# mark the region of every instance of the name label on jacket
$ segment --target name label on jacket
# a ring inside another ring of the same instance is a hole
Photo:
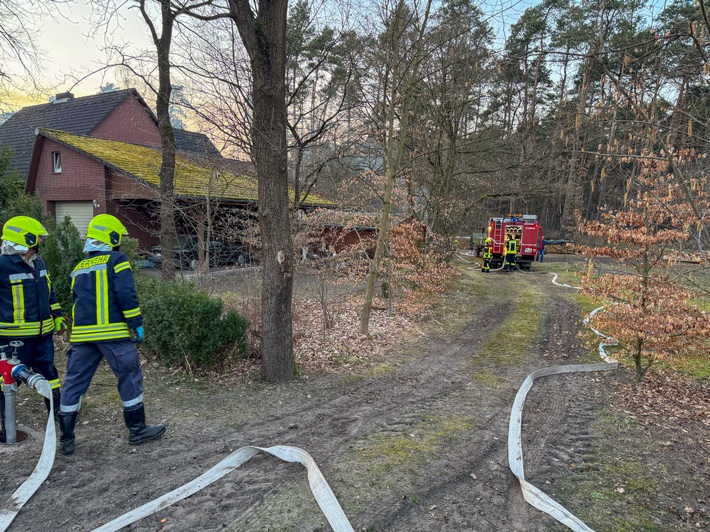
[[[93,266],[109,263],[110,255],[102,255],[82,260],[75,268],[74,271],[91,268]]]

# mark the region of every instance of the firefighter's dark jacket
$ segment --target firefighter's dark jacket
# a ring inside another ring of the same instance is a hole
[[[141,326],[143,321],[140,310],[129,260],[125,254],[117,251],[93,252],[76,266],[71,274],[71,281],[73,301],[73,323],[70,339],[72,343],[107,341],[113,341],[130,338],[129,330]]]
[[[0,255],[0,337],[40,337],[54,332],[54,318],[62,315],[61,309],[56,297],[46,265],[40,257],[36,256],[31,267],[20,255]]]

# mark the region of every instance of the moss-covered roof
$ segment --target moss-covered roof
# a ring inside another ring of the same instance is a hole
[[[160,184],[159,173],[161,162],[160,149],[116,141],[73,134],[57,130],[41,129],[40,134],[47,138],[54,140],[107,166],[113,171],[130,177],[157,190]],[[175,192],[178,197],[192,198],[203,197],[249,202],[256,202],[258,198],[258,186],[256,178],[246,173],[237,174],[227,171],[217,171],[214,165],[201,165],[179,154],[176,157]],[[320,196],[310,194],[305,204],[317,206],[334,206],[332,202]],[[293,198],[293,190],[288,193]]]

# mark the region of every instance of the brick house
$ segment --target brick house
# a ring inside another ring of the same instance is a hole
[[[85,233],[89,221],[95,214],[108,213],[118,216],[145,250],[157,243],[159,199],[160,137],[155,115],[134,88],[77,98],[68,93],[58,94],[54,102],[22,109],[0,126],[0,146],[8,146],[15,152],[14,167],[25,180],[27,192],[37,194],[45,207],[58,221],[69,215],[81,233]],[[224,159],[205,135],[181,130],[175,130],[177,148],[175,190],[179,213],[184,213],[176,221],[179,233],[192,234],[201,232],[199,207],[206,205],[208,199],[219,204],[220,209],[239,209],[255,213],[257,198],[257,183],[251,163]],[[332,206],[327,200],[314,195],[308,205]]]

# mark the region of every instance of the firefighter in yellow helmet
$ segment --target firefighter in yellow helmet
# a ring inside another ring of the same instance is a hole
[[[490,271],[490,263],[492,258],[493,246],[493,242],[492,238],[488,237],[485,241],[483,249],[483,261],[482,272],[486,273]]]
[[[89,255],[75,267],[71,275],[73,306],[73,324],[70,338],[71,346],[67,356],[67,368],[59,418],[61,434],[60,441],[62,455],[72,455],[75,449],[75,437],[74,430],[82,396],[86,393],[99,363],[104,357],[118,380],[118,390],[123,406],[124,421],[129,431],[129,444],[136,445],[158,438],[165,432],[165,425],[146,426],[143,402],[143,375],[139,362],[136,344],[144,339],[143,321],[135,288],[131,267],[127,256],[119,250],[122,238],[128,233],[123,224],[113,215],[101,214],[92,219],[88,227],[84,251]]]
[[[60,380],[54,361],[53,333],[56,329],[60,335],[66,330],[59,304],[46,265],[37,253],[39,244],[48,233],[43,225],[36,219],[26,216],[17,216],[8,220],[3,226],[0,253],[0,345],[8,346],[11,341],[20,341],[23,345],[16,350],[20,361],[42,376],[49,382],[53,395],[55,415],[58,411],[60,399]],[[49,399],[44,399],[49,411]]]
[[[516,261],[517,249],[517,240],[510,235],[506,235],[505,242],[505,271],[510,272],[514,271]]]

